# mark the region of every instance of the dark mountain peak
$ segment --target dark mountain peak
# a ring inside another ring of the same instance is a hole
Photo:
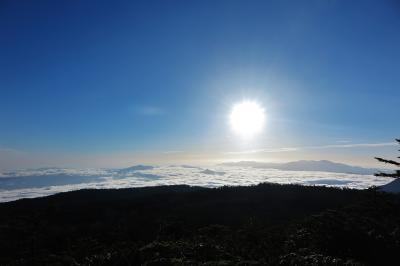
[[[121,173],[131,172],[138,171],[147,170],[151,170],[155,168],[154,166],[144,165],[134,165],[136,166],[132,166],[127,168],[119,169],[118,172]]]
[[[226,172],[219,171],[215,171],[208,169],[206,169],[200,172],[201,173],[209,175],[224,175],[225,173]]]

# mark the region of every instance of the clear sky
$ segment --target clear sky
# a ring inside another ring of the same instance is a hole
[[[287,161],[301,159],[326,159],[363,165],[373,165],[373,155],[394,156],[396,148],[391,142],[400,135],[400,4],[396,1],[337,1],[333,0],[287,1],[55,1],[2,0],[0,6],[0,169],[49,166],[102,167],[124,166],[134,163],[241,160]],[[267,120],[264,131],[250,142],[243,143],[229,128],[228,117],[233,105],[245,99],[256,101],[264,108]]]

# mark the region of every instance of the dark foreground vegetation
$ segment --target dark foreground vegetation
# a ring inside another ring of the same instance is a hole
[[[400,243],[400,205],[397,196],[369,191],[342,190],[333,188],[267,184],[249,187],[227,187],[216,189],[180,186],[109,190],[86,190],[64,193],[48,197],[0,204],[0,265],[399,265]]]

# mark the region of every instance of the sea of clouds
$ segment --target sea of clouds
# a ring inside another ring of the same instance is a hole
[[[245,186],[268,182],[284,184],[296,184],[316,186],[325,186],[344,187],[358,189],[365,189],[372,186],[381,186],[393,181],[389,178],[355,174],[311,171],[287,171],[272,169],[219,165],[198,167],[185,165],[171,165],[167,166],[138,166],[122,169],[80,169],[58,168],[46,168],[30,170],[22,170],[0,173],[0,203],[25,198],[40,197],[73,190],[86,189],[122,188],[152,186],[185,184],[193,186],[215,187],[226,186]]]

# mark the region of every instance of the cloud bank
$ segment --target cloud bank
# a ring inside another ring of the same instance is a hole
[[[0,202],[12,201],[23,198],[31,198],[45,196],[61,192],[88,188],[95,189],[140,187],[149,186],[185,184],[195,186],[213,187],[228,186],[245,186],[268,182],[284,184],[318,185],[364,189],[373,185],[380,186],[389,183],[391,179],[383,177],[376,177],[372,175],[366,175],[311,171],[289,171],[274,169],[258,168],[242,166],[228,166],[222,165],[202,167],[194,167],[186,165],[160,166],[145,166],[141,165],[123,169],[83,169],[49,168],[30,170],[24,170],[0,173]]]

